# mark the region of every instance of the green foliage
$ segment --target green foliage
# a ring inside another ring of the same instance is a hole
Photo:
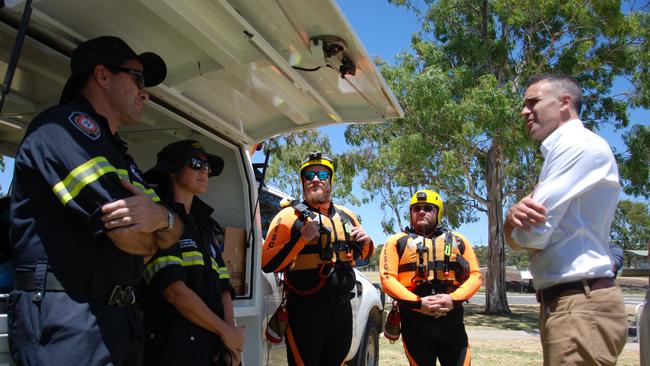
[[[485,267],[488,260],[488,247],[483,245],[484,246],[474,246],[473,248],[478,261],[480,267]]]
[[[429,155],[439,154],[444,155],[435,162],[440,187],[460,192],[481,206],[491,199],[481,188],[486,150],[493,145],[503,149],[504,159],[500,163],[504,172],[503,201],[518,198],[532,187],[539,164],[526,140],[524,125],[517,116],[526,79],[539,72],[560,71],[575,75],[584,87],[585,96],[582,118],[590,127],[610,122],[620,127],[628,124],[627,107],[649,106],[650,69],[650,16],[646,11],[649,4],[642,4],[642,8],[634,8],[636,3],[628,3],[629,11],[623,14],[620,1],[551,0],[542,2],[525,2],[510,0],[426,0],[422,1],[392,0],[395,5],[411,7],[422,16],[422,32],[412,40],[415,55],[403,55],[396,66],[381,65],[385,76],[397,94],[407,114],[402,122],[412,127],[394,139],[400,139],[416,131],[428,131],[423,140],[430,145]],[[622,76],[631,80],[633,90],[617,95],[611,95],[614,78]],[[450,176],[465,172],[465,186],[440,172],[444,169]],[[420,155],[413,160],[426,161]]]
[[[379,260],[382,249],[384,244],[380,244],[374,248],[373,254],[371,256],[369,260],[369,265],[374,267],[376,269],[379,264]]]
[[[627,154],[617,154],[621,177],[624,184],[624,190],[627,194],[649,198],[650,196],[650,126],[635,125],[628,133],[624,134],[623,139],[628,149]]]
[[[524,270],[529,268],[530,256],[527,251],[515,251],[508,247],[506,247],[505,258],[505,266],[514,266],[520,270]]]
[[[349,155],[363,179],[370,199],[379,199],[386,215],[383,220],[383,231],[391,233],[404,217],[408,197],[415,189],[425,187],[440,191],[446,204],[446,221],[452,227],[476,220],[478,212],[488,213],[490,229],[490,257],[484,263],[491,267],[486,280],[488,297],[499,292],[504,278],[502,218],[503,208],[530,192],[536,183],[541,163],[536,144],[528,138],[525,124],[519,115],[527,78],[542,72],[564,72],[575,76],[583,87],[584,97],[581,118],[588,127],[597,128],[607,122],[619,127],[628,126],[627,108],[648,106],[650,85],[649,31],[650,15],[643,9],[634,8],[636,3],[627,3],[625,13],[619,0],[556,0],[534,1],[506,0],[388,0],[393,4],[411,9],[418,14],[422,23],[421,31],[412,37],[413,54],[405,53],[398,56],[396,66],[378,61],[380,69],[405,110],[405,118],[381,125],[351,125],[345,133],[348,143],[357,147],[359,153]],[[622,77],[629,80],[632,90],[612,95],[614,80]],[[489,312],[507,312],[505,293],[501,293]]]
[[[627,200],[621,200],[616,210],[614,219],[610,233],[611,241],[625,250],[647,249],[650,242],[650,213],[648,209],[648,204],[644,202],[638,202]],[[625,252],[626,265],[629,265],[630,257],[629,253]]]
[[[524,251],[514,251],[507,247],[505,254],[505,266],[514,266],[518,269],[522,270],[527,269],[529,265],[530,259],[528,252]],[[488,262],[488,246],[475,246],[473,248],[478,260],[481,267],[485,267]]]
[[[299,169],[305,157],[312,151],[321,151],[326,154],[330,154],[331,150],[330,141],[326,136],[322,136],[315,130],[305,130],[290,134],[286,136],[277,137],[270,142],[268,148],[271,158],[266,174],[266,179],[269,184],[276,187],[295,198],[302,198],[302,193],[301,180],[299,176]]]

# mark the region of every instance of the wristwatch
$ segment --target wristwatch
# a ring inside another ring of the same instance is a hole
[[[168,216],[167,227],[158,230],[156,231],[163,232],[168,232],[172,231],[174,227],[175,219],[174,215],[171,210],[168,209],[167,212]]]

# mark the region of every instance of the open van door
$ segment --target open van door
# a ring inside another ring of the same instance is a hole
[[[334,1],[322,0],[110,0],[34,0],[22,50],[10,90],[0,115],[0,155],[14,156],[27,126],[39,112],[57,103],[64,83],[69,75],[69,55],[79,42],[102,35],[115,35],[125,40],[135,51],[150,50],[162,56],[168,65],[168,76],[162,84],[150,89],[151,99],[146,106],[141,124],[122,129],[119,135],[128,142],[130,152],[143,171],[154,165],[156,153],[166,144],[185,138],[197,139],[209,151],[224,157],[224,172],[211,183],[211,190],[201,198],[216,209],[213,217],[223,226],[244,230],[242,285],[234,303],[238,324],[246,324],[245,365],[263,365],[264,347],[262,343],[264,304],[265,296],[277,291],[261,272],[260,263],[262,239],[259,214],[255,209],[257,197],[256,185],[248,151],[250,145],[272,136],[296,130],[346,122],[360,123],[381,121],[402,116],[403,111]],[[0,76],[7,71],[26,2],[18,0],[5,0],[0,11]],[[0,343],[0,352],[8,348]]]

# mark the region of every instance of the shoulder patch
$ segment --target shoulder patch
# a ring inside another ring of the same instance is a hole
[[[88,114],[76,111],[69,114],[68,120],[78,129],[84,134],[92,140],[97,140],[101,135],[101,130],[99,126]]]

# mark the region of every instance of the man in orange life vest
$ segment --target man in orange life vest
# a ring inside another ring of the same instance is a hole
[[[307,156],[300,168],[304,198],[302,202],[296,201],[278,213],[271,223],[263,248],[262,269],[266,272],[285,272],[284,278],[289,324],[286,337],[287,357],[290,365],[341,365],[349,349],[352,337],[352,312],[350,301],[356,282],[353,266],[355,259],[369,257],[374,249],[372,241],[362,228],[356,216],[349,209],[331,203],[331,187],[334,176],[334,166],[331,159],[320,152],[313,152]]]
[[[455,232],[450,232],[440,226],[443,210],[443,202],[438,194],[430,190],[422,190],[415,193],[410,200],[410,219],[411,227],[390,237],[382,249],[380,257],[380,276],[383,290],[398,302],[405,353],[411,365],[428,365],[435,366],[437,358],[442,365],[470,365],[470,349],[463,321],[463,310],[462,303],[472,297],[481,286],[481,276],[477,259],[472,247],[466,238]]]

